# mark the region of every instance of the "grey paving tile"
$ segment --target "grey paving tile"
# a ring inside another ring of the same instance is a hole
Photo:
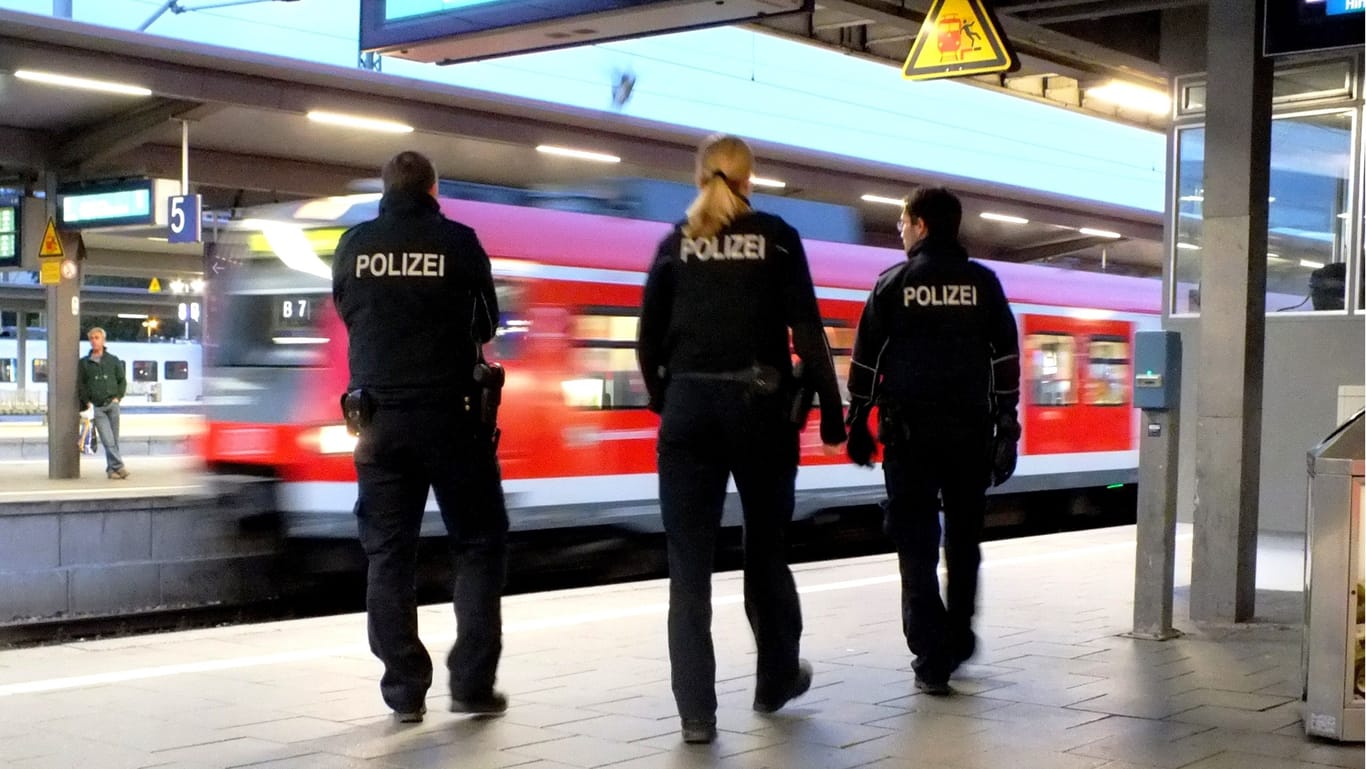
[[[537,763],[537,758],[500,751],[482,750],[474,746],[457,743],[451,743],[385,756],[382,764],[400,769],[448,769],[455,767],[462,769],[506,769],[510,767],[531,767]]]
[[[279,720],[268,721],[233,727],[220,732],[229,737],[246,737],[288,744],[322,738],[328,738],[344,733],[356,727],[345,723],[301,716]]]
[[[722,759],[779,744],[785,740],[771,734],[762,736],[752,733],[736,731],[722,727],[718,728],[718,739],[710,745],[689,745],[682,742],[681,735],[678,730],[641,741],[637,745],[655,750],[657,753],[645,758],[624,762],[628,765],[641,761],[648,763],[659,760],[660,753],[688,757],[692,760],[705,756],[715,759]]]
[[[645,718],[616,714],[609,714],[552,727],[552,731],[562,732],[624,743],[634,742],[668,734],[677,734],[680,728],[680,723],[676,717],[661,719]]]
[[[1340,745],[1307,738],[1302,735],[1291,735],[1247,732],[1220,728],[1216,728],[1180,739],[1178,743],[1205,745],[1223,750],[1337,766],[1361,767],[1366,760],[1366,753],[1360,745]]]
[[[885,728],[841,723],[820,718],[813,718],[801,721],[784,721],[775,719],[772,726],[750,733],[761,738],[770,738],[777,742],[790,741],[839,748],[846,748],[890,735],[891,731]]]
[[[646,756],[659,751],[641,744],[624,744],[586,736],[578,735],[550,741],[520,746],[507,752],[548,761],[555,761],[573,766],[586,768],[603,766]]]
[[[886,757],[885,754],[862,745],[842,749],[816,746],[794,742],[776,745],[731,756],[725,760],[724,766],[730,769],[852,769]]]
[[[1227,691],[1216,689],[1195,689],[1170,698],[1175,703],[1184,703],[1191,707],[1207,705],[1253,711],[1267,710],[1290,701],[1294,697]]]
[[[1105,714],[1036,705],[1028,703],[1012,703],[1002,708],[994,709],[981,714],[980,718],[992,721],[1016,721],[1029,723],[1037,728],[1046,727],[1068,728],[1104,718]]]
[[[306,750],[292,749],[280,744],[252,738],[236,738],[205,744],[156,752],[155,757],[168,763],[183,761],[191,763],[207,763],[211,765],[230,766],[238,764],[282,759],[311,752]]]
[[[1067,705],[1071,709],[1151,719],[1164,719],[1197,705],[1175,698],[1144,696],[1131,696],[1107,694]]]
[[[1043,750],[1000,747],[970,753],[954,760],[954,764],[964,769],[999,769],[1004,766],[1013,769],[1096,769],[1106,763],[1106,759]]]
[[[586,720],[596,717],[604,712],[621,712],[617,710],[591,711],[567,707],[529,703],[527,704],[513,704],[502,718],[508,722],[536,727],[546,727]]]
[[[1185,769],[1246,769],[1251,766],[1260,769],[1321,769],[1322,765],[1290,759],[1275,758],[1248,753],[1230,752],[1225,752],[1188,765]]]
[[[1183,722],[1228,728],[1242,731],[1269,732],[1302,721],[1298,701],[1260,711],[1252,711],[1209,705],[1203,705],[1175,714],[1172,718]]]
[[[1138,741],[1122,737],[1107,737],[1067,751],[1076,755],[1123,761],[1164,769],[1176,769],[1219,753],[1223,749],[1192,743],[1183,744],[1155,741]]]
[[[230,769],[394,769],[394,765],[381,762],[341,757],[334,754],[316,753],[307,755],[297,756],[263,762],[238,765]]]

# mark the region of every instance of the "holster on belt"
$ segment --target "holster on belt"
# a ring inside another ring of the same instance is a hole
[[[474,398],[477,402],[477,416],[479,424],[489,432],[495,448],[500,438],[500,431],[497,425],[497,416],[501,401],[501,393],[505,384],[506,372],[500,363],[489,363],[481,359],[474,365],[473,378],[477,388]],[[472,410],[473,405],[467,397],[466,410]]]
[[[360,436],[364,428],[369,426],[373,417],[375,409],[374,399],[365,391],[361,389],[356,389],[343,394],[340,399],[340,406],[345,421],[347,432],[353,436]]]
[[[799,361],[794,365],[793,376],[788,399],[788,413],[791,423],[798,426],[805,426],[809,413],[813,406],[814,396],[814,390],[805,379],[805,370],[803,362]]]
[[[883,445],[892,446],[908,441],[910,437],[910,427],[903,410],[896,402],[886,398],[880,398],[877,403],[878,411],[878,439]]]

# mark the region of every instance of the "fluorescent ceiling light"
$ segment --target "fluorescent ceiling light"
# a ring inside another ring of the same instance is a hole
[[[1171,110],[1170,98],[1167,94],[1159,90],[1121,81],[1112,81],[1104,85],[1087,89],[1085,93],[1087,97],[1114,104],[1118,106],[1159,115],[1169,114]]]
[[[168,237],[151,236],[147,236],[146,239],[150,241],[163,242],[168,242]]]
[[[306,113],[309,120],[323,124],[389,133],[404,134],[413,132],[414,128],[409,125],[393,121],[354,115],[315,110]]]
[[[271,339],[275,344],[286,345],[319,345],[328,343],[331,339],[323,337],[290,337],[276,336]]]
[[[755,176],[751,176],[750,180],[752,185],[759,187],[778,188],[786,188],[786,183],[780,180]]]
[[[1120,233],[1104,230],[1083,227],[1079,229],[1080,234],[1103,238],[1114,239],[1118,239],[1123,237]]]
[[[1180,197],[1179,200],[1182,202],[1201,202],[1205,199],[1203,195],[1195,194],[1190,195],[1185,195]]]
[[[1201,250],[1201,246],[1192,243],[1184,242],[1179,242],[1175,245],[1178,249],[1187,250]]]
[[[1282,258],[1279,254],[1271,252],[1267,252],[1267,258],[1273,260],[1282,260]]]
[[[1313,269],[1319,269],[1324,267],[1325,263],[1300,258],[1299,263],[1300,266]]]
[[[608,154],[549,145],[537,145],[536,151],[546,154],[605,163],[618,163],[622,161],[620,157]]]
[[[1021,225],[1029,223],[1030,220],[1026,218],[989,212],[983,212],[978,215],[983,219],[994,221]]]
[[[1345,220],[1349,218],[1349,214],[1346,212],[1344,212],[1337,215],[1337,218],[1343,219]]]
[[[116,317],[123,319],[146,319],[150,316],[146,314],[130,313],[118,313]]]
[[[150,96],[152,91],[143,87],[127,84],[64,75],[46,72],[27,70],[18,70],[13,74],[18,79],[50,85],[124,95],[137,96]]]
[[[903,206],[903,200],[901,199],[871,194],[863,194],[860,199],[866,202],[877,203],[890,205],[894,205],[899,207]]]

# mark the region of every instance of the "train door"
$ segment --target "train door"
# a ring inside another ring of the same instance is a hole
[[[1129,373],[1133,327],[1132,322],[1095,320],[1058,316],[1025,314],[1023,318],[1023,399],[1024,453],[1032,455],[1132,449],[1133,439]]]

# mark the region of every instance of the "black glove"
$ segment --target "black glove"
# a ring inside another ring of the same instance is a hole
[[[1015,473],[1018,457],[1017,443],[1022,431],[1014,413],[1010,412],[1001,415],[997,420],[993,442],[992,461],[992,485],[998,486],[1004,483]]]
[[[851,461],[858,465],[869,468],[873,467],[872,457],[876,445],[867,423],[867,411],[856,406],[851,409],[849,416],[848,435],[846,450]]]

